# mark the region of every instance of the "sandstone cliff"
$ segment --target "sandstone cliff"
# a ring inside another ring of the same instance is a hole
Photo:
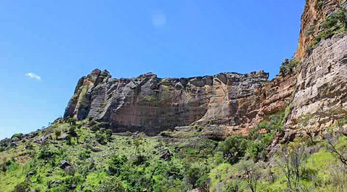
[[[222,73],[214,76],[210,76],[187,78],[166,78],[162,79],[151,73],[145,74],[136,78],[126,79],[113,79],[107,71],[94,70],[91,74],[80,79],[73,97],[70,101],[65,113],[65,117],[70,116],[81,120],[88,117],[105,122],[109,122],[111,127],[117,132],[134,131],[142,131],[148,134],[156,134],[163,130],[172,129],[177,126],[189,125],[195,123],[206,125],[215,124],[235,127],[250,122],[258,113],[260,102],[258,94],[268,78],[268,74],[262,72],[252,73],[244,75],[235,73]]]
[[[268,81],[268,74],[261,71],[247,74],[226,73],[210,76],[187,78],[159,78],[154,74],[150,73],[142,75],[136,78],[124,79],[115,79],[106,71],[95,70],[87,76],[80,78],[73,97],[66,108],[65,117],[74,117],[80,120],[87,118],[107,122],[115,132],[140,131],[153,135],[165,130],[181,126],[197,124],[213,131],[215,129],[222,130],[223,134],[227,135],[240,133],[245,134],[258,123],[273,114],[286,111],[284,123],[286,136],[303,132],[316,132],[333,125],[336,121],[347,117],[347,39],[345,33],[347,22],[347,15],[345,10],[346,2],[337,0],[307,0],[303,15],[298,48],[295,59],[300,61],[288,70],[282,70],[273,80]],[[338,17],[333,15],[339,13]]]

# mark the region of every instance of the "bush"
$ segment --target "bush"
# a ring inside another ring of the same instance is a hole
[[[73,125],[69,127],[68,134],[72,136],[72,137],[76,137],[77,136],[76,129],[76,125]]]
[[[115,154],[112,154],[110,159],[108,163],[108,173],[111,175],[117,175],[117,177],[120,173],[120,169],[127,161],[127,157],[124,155],[120,156]]]
[[[55,136],[58,137],[61,135],[61,130],[60,129],[56,129],[54,132]]]
[[[67,117],[66,120],[66,122],[72,125],[75,125],[77,120],[75,119],[77,118],[71,117]]]
[[[53,157],[56,153],[56,152],[52,150],[47,146],[46,147],[45,145],[41,147],[38,154],[38,158],[41,159],[48,159]]]
[[[266,155],[266,151],[264,149],[268,146],[260,142],[262,141],[255,141],[251,143],[247,150],[249,155],[255,162],[259,160],[260,159],[265,159]]]
[[[105,134],[98,132],[95,134],[96,141],[97,140],[100,144],[105,145],[107,144],[107,139]]]
[[[197,182],[198,180],[201,176],[200,169],[198,168],[190,168],[186,171],[185,178],[185,179],[188,185],[192,185],[194,189],[196,186],[197,188]]]
[[[111,129],[106,129],[105,133],[106,135],[107,140],[110,141],[112,137],[112,133],[113,133]]]
[[[90,157],[91,155],[90,154],[92,153],[88,150],[84,150],[80,152],[78,156],[80,160],[84,160]]]
[[[29,190],[29,184],[27,180],[24,181],[15,186],[14,190],[12,191],[15,192],[25,192]]]
[[[23,133],[17,133],[13,135],[12,135],[11,139],[17,138],[20,139],[23,137]]]
[[[103,181],[98,187],[98,192],[124,192],[126,191],[121,182],[116,177],[112,177],[104,180]]]
[[[240,135],[236,135],[228,137],[224,142],[223,141],[220,145],[220,149],[223,153],[224,158],[230,163],[232,164],[238,162],[240,158],[244,156],[247,148],[247,140]]]
[[[320,10],[322,9],[324,3],[323,0],[319,0],[316,2],[315,9]]]
[[[67,135],[65,139],[67,144],[70,145],[72,145],[72,137],[69,135]]]
[[[94,132],[98,131],[102,128],[108,128],[110,127],[109,123],[105,122],[99,122],[95,120],[94,120],[89,123],[90,129]]]
[[[280,71],[282,74],[283,75],[290,73],[292,73],[294,69],[299,63],[299,61],[297,61],[297,60],[293,58],[293,59],[290,60],[286,59],[284,59],[286,60],[282,62],[280,69]]]
[[[2,152],[6,150],[6,147],[4,146],[0,146],[0,152]]]

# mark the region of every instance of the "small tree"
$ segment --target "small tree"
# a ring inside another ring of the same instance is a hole
[[[135,150],[136,154],[139,154],[140,150],[140,145],[142,144],[142,140],[143,140],[142,136],[138,135],[139,136],[134,136],[133,138],[133,142],[135,146],[136,152]]]
[[[306,162],[307,156],[303,143],[299,142],[294,142],[287,146],[284,146],[279,154],[279,158],[277,161],[277,163],[281,169],[286,178],[288,190],[292,190],[300,188],[299,187],[299,182],[301,174],[301,170],[304,165],[305,160]]]
[[[232,164],[238,162],[240,158],[244,156],[247,148],[247,140],[240,135],[229,136],[222,144],[221,142],[220,148],[223,153],[224,158],[229,162]]]
[[[241,161],[239,165],[239,169],[244,176],[244,181],[245,179],[248,185],[248,186],[252,192],[256,192],[257,190],[258,180],[260,179],[261,173],[258,166],[252,162],[243,160],[244,161]]]
[[[331,169],[332,181],[333,185],[337,190],[342,191],[346,191],[347,189],[347,144],[345,144],[345,141],[341,142],[338,146],[338,142],[334,141],[334,136],[335,138],[338,136],[330,134],[328,137],[330,138],[328,139],[327,140],[327,147],[335,156],[338,159],[339,163],[335,164],[329,168]],[[339,140],[343,139],[343,137],[339,137]]]

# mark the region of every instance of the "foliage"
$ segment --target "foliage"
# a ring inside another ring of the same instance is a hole
[[[122,184],[117,178],[113,177],[109,178],[108,178],[101,183],[98,188],[98,192],[124,192],[126,191]]]
[[[299,65],[299,61],[298,61],[294,58],[290,59],[289,61],[289,59],[285,59],[282,63],[280,67],[280,74],[281,72],[283,76],[284,75],[288,73],[292,73],[295,67]]]
[[[16,139],[21,139],[23,137],[23,133],[17,133],[13,135],[12,135],[11,139],[18,138]]]
[[[61,134],[61,130],[60,129],[56,129],[54,132],[57,139]]]
[[[241,159],[240,158],[244,156],[246,151],[247,146],[247,142],[245,138],[242,137],[242,135],[235,135],[227,138],[224,142],[220,144],[220,149],[223,153],[224,158],[229,162],[232,164],[237,162]]]
[[[281,169],[286,178],[287,188],[290,190],[297,190],[301,187],[299,182],[302,175],[302,169],[306,160],[307,156],[303,143],[290,143],[292,144],[288,146],[284,146],[284,147],[279,155],[279,160],[277,160],[278,165]]]
[[[202,191],[300,191],[308,189],[315,191],[344,191],[346,187],[346,169],[338,154],[347,157],[346,137],[333,135],[332,144],[336,150],[330,147],[329,143],[319,142],[309,145],[305,138],[285,144],[274,153],[274,157],[269,156],[268,149],[277,131],[281,131],[285,113],[279,113],[272,115],[253,129],[247,138],[240,135],[231,136],[222,141],[215,141],[198,136],[181,137],[187,132],[182,132],[179,138],[174,133],[171,138],[161,137],[149,137],[142,135],[118,136],[102,126],[95,132],[87,128],[89,122],[75,121],[76,125],[64,122],[55,124],[54,129],[43,130],[41,135],[30,137],[17,142],[19,147],[6,149],[6,151],[0,152],[0,190],[5,191],[27,191],[31,190],[42,191],[158,191],[174,192],[179,191],[187,191],[198,188]],[[71,126],[75,126],[74,130],[79,137],[70,137],[70,144],[64,140],[53,140],[56,130],[68,133]],[[68,161],[71,168],[65,169],[61,168],[62,160]],[[346,120],[342,119],[338,123],[340,128],[344,126]],[[97,137],[105,137],[103,145],[98,141]],[[171,158],[163,158],[164,153],[170,153]],[[27,175],[35,169],[35,174]],[[199,127],[191,131],[198,132]],[[202,134],[205,129],[201,129]]]
[[[317,0],[315,7],[315,9],[320,10],[321,10],[324,4],[324,0]]]
[[[15,186],[14,190],[12,191],[15,192],[25,192],[29,190],[29,184],[27,180],[24,181]]]
[[[313,42],[307,50],[307,52],[311,52],[321,41],[332,37],[333,35],[346,31],[347,23],[347,12],[345,8],[341,8],[340,10],[335,12],[328,16],[328,18],[319,26],[320,28],[320,33],[315,37]],[[320,1],[318,1],[317,5],[321,5]]]

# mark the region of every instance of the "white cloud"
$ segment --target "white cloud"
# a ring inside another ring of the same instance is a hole
[[[165,14],[161,13],[154,13],[156,14],[152,14],[152,22],[153,26],[157,27],[161,27],[165,25],[166,23],[166,18]]]
[[[29,73],[25,74],[25,75],[33,79],[40,80],[41,80],[41,77],[39,75],[32,73]]]

